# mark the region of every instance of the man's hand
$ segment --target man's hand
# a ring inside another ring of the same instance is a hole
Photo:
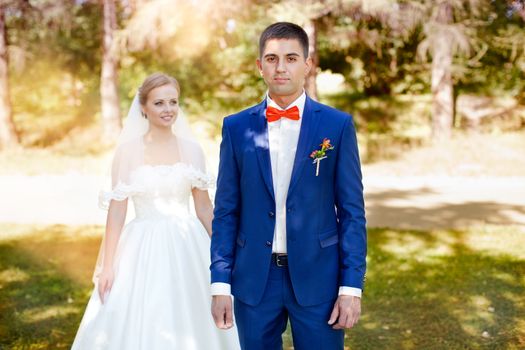
[[[212,301],[212,313],[216,326],[221,329],[228,329],[233,326],[232,305],[232,300],[231,296],[221,295],[214,295]]]
[[[344,295],[340,295],[336,301],[328,323],[334,329],[349,329],[353,327],[357,323],[361,313],[361,298],[353,296]]]

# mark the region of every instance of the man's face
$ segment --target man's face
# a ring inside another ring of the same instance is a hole
[[[257,65],[261,74],[269,89],[270,96],[273,98],[278,97],[297,97],[302,93],[306,77],[311,67],[311,58],[305,58],[300,42],[296,39],[271,39],[267,41],[261,58],[257,60]]]

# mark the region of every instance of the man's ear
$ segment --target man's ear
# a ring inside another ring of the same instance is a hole
[[[309,56],[308,56],[305,62],[306,65],[305,70],[305,76],[307,76],[312,68],[313,64],[313,61],[311,57]]]
[[[262,64],[260,59],[256,59],[256,64],[260,74],[262,77]]]

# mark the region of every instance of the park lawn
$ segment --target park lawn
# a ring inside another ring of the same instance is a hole
[[[349,349],[525,349],[525,240],[525,232],[517,228],[507,227],[482,227],[465,230],[411,231],[383,228],[369,230],[368,272],[363,301],[363,314],[359,324],[347,333],[346,342]],[[0,224],[0,349],[61,349],[70,347],[92,288],[90,279],[103,228],[99,226],[40,226]],[[288,332],[285,337],[286,348],[290,348],[290,336]]]

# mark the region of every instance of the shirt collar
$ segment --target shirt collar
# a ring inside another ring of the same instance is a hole
[[[299,114],[302,119],[306,98],[306,94],[304,90],[303,90],[302,94],[294,101],[288,106],[284,109],[288,109],[297,106],[299,110]],[[270,106],[276,108],[280,110],[285,110],[282,108],[275,102],[271,99],[268,92],[266,94],[266,98],[267,106]]]

